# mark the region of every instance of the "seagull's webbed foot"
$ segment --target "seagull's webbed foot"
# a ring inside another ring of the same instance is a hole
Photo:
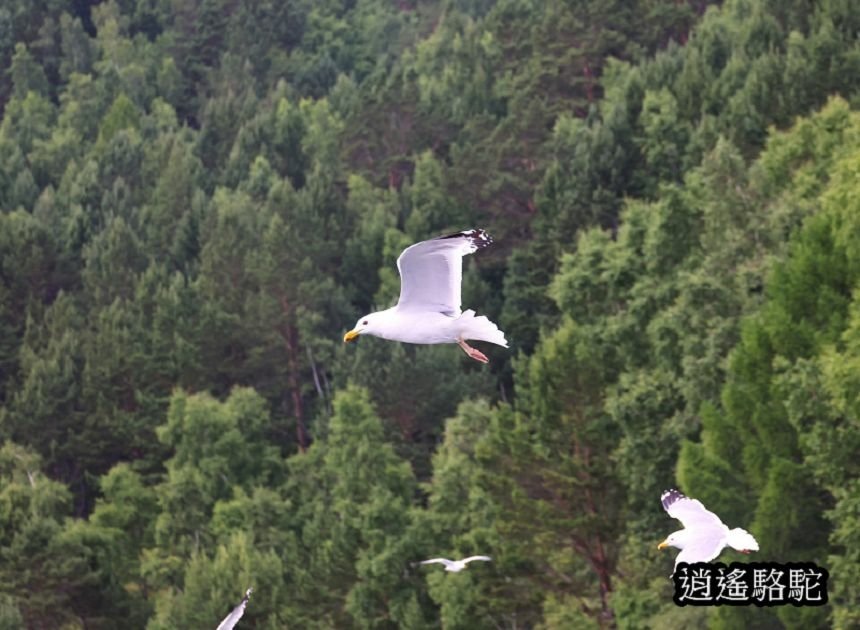
[[[460,339],[457,343],[469,357],[483,363],[489,363],[489,359],[482,352],[466,343],[466,340]]]
[[[747,555],[751,553],[751,550],[743,549],[745,550],[740,550],[739,549],[740,553],[747,554]]]

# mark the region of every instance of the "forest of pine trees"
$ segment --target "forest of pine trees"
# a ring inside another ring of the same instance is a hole
[[[0,17],[0,629],[213,629],[252,585],[254,593],[238,628],[575,629],[847,629],[860,627],[860,16],[854,0],[3,0]],[[675,555],[655,548],[678,524],[662,511],[660,493],[675,486],[760,540],[755,557],[724,551],[721,561],[814,562],[830,571],[829,604],[821,607],[677,607],[669,578]],[[495,245],[464,260],[463,303],[500,324],[512,348],[482,346],[491,364],[479,365],[452,345],[412,346],[366,337],[346,347],[341,337],[362,313],[392,305],[400,292],[395,257],[410,243],[472,226],[487,229]],[[494,559],[451,574],[415,561],[474,554]]]

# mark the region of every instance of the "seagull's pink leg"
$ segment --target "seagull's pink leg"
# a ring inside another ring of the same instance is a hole
[[[466,343],[466,341],[460,338],[457,343],[469,357],[483,363],[489,363],[489,359],[482,352]]]

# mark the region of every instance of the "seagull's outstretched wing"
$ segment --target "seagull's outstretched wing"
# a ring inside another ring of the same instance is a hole
[[[232,630],[243,615],[253,589],[252,588],[248,588],[244,597],[240,603],[233,610],[219,625],[215,630]]]
[[[461,310],[462,257],[492,244],[492,239],[483,229],[472,229],[417,243],[405,249],[398,258],[397,264],[401,279],[401,290],[397,308],[404,309],[437,312],[457,317]]]
[[[478,555],[465,558],[461,561],[465,564],[467,564],[470,562],[479,560],[484,561],[492,561],[491,557],[482,555]]]
[[[418,563],[423,565],[436,563],[443,564],[448,567],[454,564],[454,562],[445,558],[436,558],[430,559]]]
[[[680,521],[686,529],[709,528],[722,528],[726,527],[717,515],[707,510],[701,502],[695,499],[691,499],[675,489],[671,489],[664,492],[660,498],[664,509],[670,516]]]

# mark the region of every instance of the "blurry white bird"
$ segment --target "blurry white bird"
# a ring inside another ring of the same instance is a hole
[[[492,244],[492,238],[482,229],[472,229],[416,243],[405,249],[398,258],[397,264],[401,279],[401,289],[398,304],[391,308],[366,315],[359,319],[354,328],[344,335],[344,342],[352,341],[364,333],[390,340],[418,344],[457,343],[469,357],[484,363],[489,362],[485,354],[467,344],[466,340],[480,340],[507,347],[507,342],[503,332],[485,316],[476,316],[473,310],[461,311],[462,257]]]
[[[477,555],[458,560],[451,560],[444,558],[436,558],[423,561],[419,563],[423,565],[436,563],[445,565],[445,570],[451,572],[459,572],[466,568],[466,565],[471,562],[479,560],[484,561],[491,561],[490,556]]]
[[[216,630],[232,630],[243,615],[253,589],[252,588],[248,588],[244,597],[242,600],[224,620],[220,623]]]
[[[672,489],[664,492],[660,497],[663,507],[669,515],[681,521],[685,528],[674,532],[658,545],[658,550],[671,546],[681,549],[675,561],[675,569],[679,562],[693,563],[698,562],[708,562],[716,558],[727,545],[743,553],[759,550],[759,545],[750,533],[740,528],[730,529],[713,513],[707,510],[700,501],[688,497],[676,490]]]

